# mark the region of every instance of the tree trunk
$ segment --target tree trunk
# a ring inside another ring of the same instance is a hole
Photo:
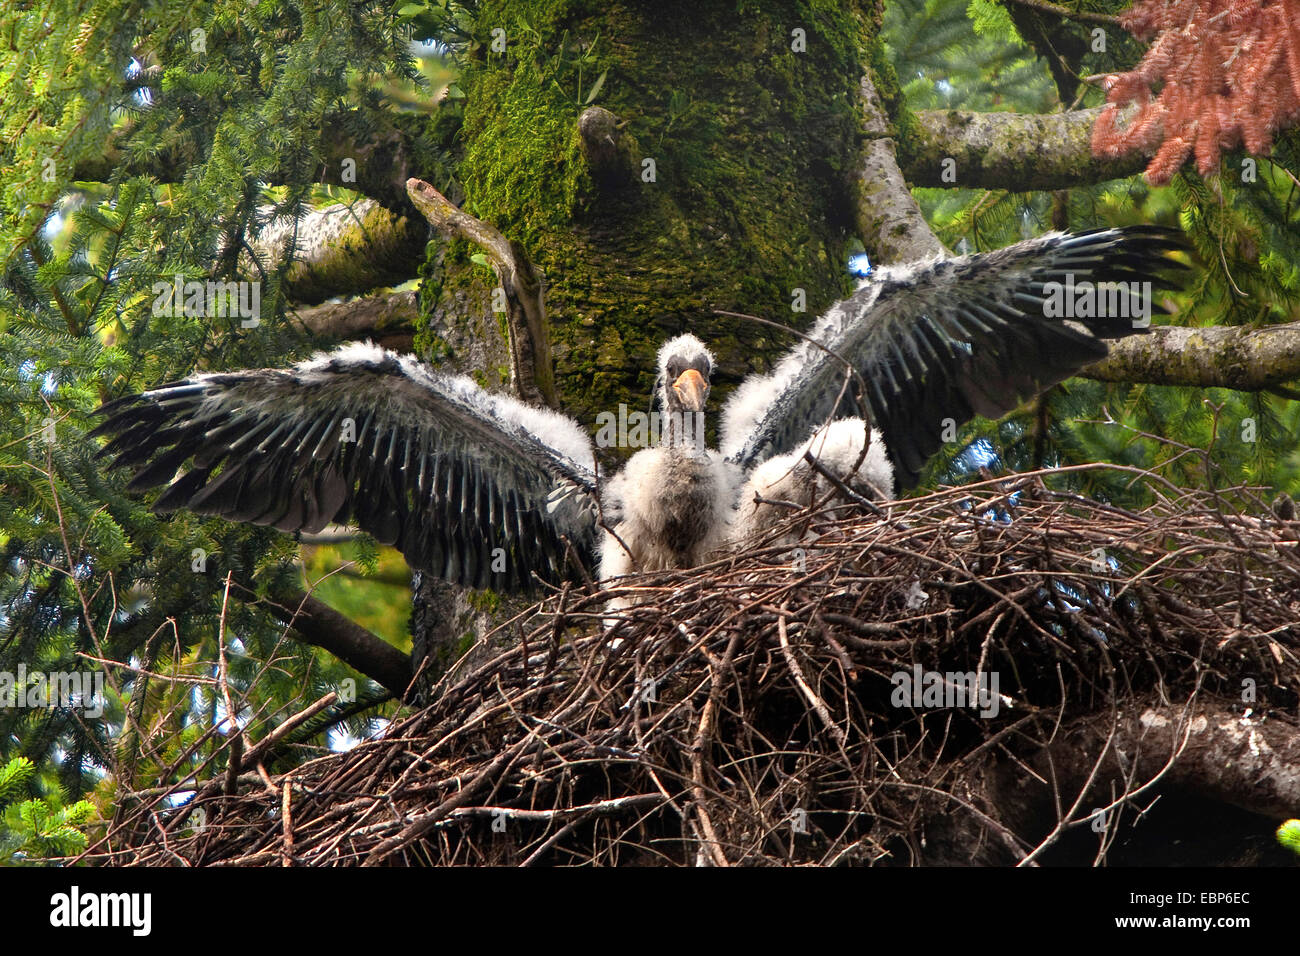
[[[715,308],[754,314],[800,328],[852,287],[845,266],[853,233],[850,181],[864,135],[857,102],[864,64],[858,50],[872,48],[878,23],[827,0],[732,2],[551,2],[486,0],[479,21],[485,34],[460,83],[467,94],[460,171],[467,211],[518,242],[543,275],[556,384],[562,408],[590,429],[599,410],[617,411],[620,401],[644,410],[654,387],[655,353],[665,338],[690,329],[712,348],[719,362],[714,407],[744,375],[766,366],[795,340],[758,324],[716,315]],[[487,375],[484,384],[499,389],[509,378],[503,313],[493,312],[493,272],[470,258],[480,250],[459,240],[433,245],[424,272],[424,306],[429,330],[416,336],[417,352]],[[425,584],[416,595],[418,620],[422,601],[447,599]],[[602,465],[613,469],[627,452],[614,449]]]
[[[584,424],[612,403],[644,400],[653,385],[653,356],[663,338],[689,328],[702,336],[719,355],[723,383],[732,383],[792,343],[760,326],[714,315],[713,309],[745,311],[798,324],[847,291],[845,263],[852,224],[845,187],[860,132],[855,100],[861,68],[856,48],[862,25],[838,3],[766,0],[750,4],[684,2],[599,4],[561,0],[539,15],[534,2],[488,0],[479,19],[487,30],[504,29],[505,54],[482,47],[461,81],[467,96],[460,177],[467,198],[464,209],[515,239],[545,275],[555,366],[562,404]],[[501,335],[491,299],[492,274],[468,259],[477,250],[458,241],[428,270],[428,302],[434,327],[459,324]],[[613,160],[596,158],[578,130],[587,99],[603,74],[595,101],[615,116]],[[804,312],[791,311],[798,290],[803,290]]]

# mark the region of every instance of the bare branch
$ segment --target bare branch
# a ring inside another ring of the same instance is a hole
[[[449,238],[463,238],[481,247],[493,265],[505,295],[509,330],[512,384],[519,397],[532,403],[558,407],[551,361],[543,282],[518,243],[507,239],[495,228],[460,210],[429,183],[412,177],[407,182],[407,191],[413,203],[431,224]]]
[[[1010,3],[1077,22],[1095,23],[1113,26],[1120,26],[1119,16],[1084,10],[1076,10],[1043,0],[1004,0]]]
[[[895,142],[888,136],[888,118],[870,76],[864,75],[860,83],[859,100],[868,137],[852,181],[855,218],[859,233],[875,257],[885,262],[903,263],[945,254],[946,250],[926,222],[898,166]]]
[[[276,745],[292,731],[337,702],[338,694],[331,691],[304,709],[280,722],[274,729],[252,747],[243,758],[241,769],[247,769],[254,766],[268,755]]]
[[[412,677],[411,663],[408,656],[317,598],[295,589],[277,591],[276,600],[281,603],[272,607],[305,643],[324,649],[392,692],[399,699],[404,695]]]
[[[1134,175],[1144,168],[1150,155],[1136,152],[1115,159],[1094,157],[1091,147],[1092,128],[1102,108],[1048,114],[1029,114],[956,110],[919,111],[915,114],[919,135],[909,143],[903,171],[914,186],[1007,189],[1015,191],[1050,190],[1086,185]],[[953,169],[954,179],[943,179],[945,168]]]

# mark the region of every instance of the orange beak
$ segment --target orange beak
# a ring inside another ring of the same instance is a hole
[[[677,378],[672,387],[687,410],[697,412],[703,410],[710,387],[698,370],[688,369]]]

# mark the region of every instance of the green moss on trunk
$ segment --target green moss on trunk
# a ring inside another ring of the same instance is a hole
[[[597,412],[623,401],[644,402],[653,382],[653,355],[663,337],[691,328],[719,354],[722,387],[765,363],[793,341],[758,325],[713,315],[714,308],[750,312],[800,327],[848,288],[844,265],[852,224],[844,183],[861,134],[853,101],[862,67],[857,51],[864,35],[875,31],[831,0],[720,2],[606,3],[589,0],[484,0],[479,20],[482,45],[461,83],[467,94],[460,175],[470,211],[520,242],[545,275],[557,383],[565,407],[589,425]],[[427,274],[429,315],[498,335],[490,311],[490,279],[455,245]],[[584,163],[576,121],[600,75],[606,77],[594,101],[619,116],[638,165],[623,185],[598,187]],[[807,312],[796,313],[790,308],[795,289],[805,289]],[[505,30],[506,53],[490,51],[495,28]],[[642,182],[642,160],[654,160],[654,182]],[[793,50],[797,30],[804,31],[806,50]]]

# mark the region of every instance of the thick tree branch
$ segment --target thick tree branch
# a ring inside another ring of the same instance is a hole
[[[1277,819],[1293,816],[1300,799],[1300,733],[1293,721],[1246,714],[1245,706],[1214,700],[1188,707],[1140,698],[1129,700],[1114,720],[1108,709],[1082,717],[1058,728],[1046,728],[1052,737],[1046,746],[1015,759],[989,761],[971,782],[970,804],[997,809],[995,815],[1008,831],[1035,842],[1067,825],[1093,824],[1096,811],[1107,810],[1104,823],[1113,820],[1116,802],[1136,793],[1127,810],[1149,806],[1158,794],[1195,796]],[[936,862],[983,863],[1022,862],[1026,846],[1014,847],[1009,859],[1001,842],[987,840],[987,825],[976,816],[947,814],[933,818],[927,826]],[[1061,817],[1073,805],[1073,816],[1067,821]]]
[[[1191,328],[1167,326],[1153,328],[1145,335],[1128,337],[1111,343],[1109,357],[1081,371],[1081,376],[1101,381],[1200,387],[1220,387],[1246,391],[1269,390],[1300,378],[1300,322],[1260,328],[1238,327]]]
[[[360,293],[375,287],[398,284],[410,278],[427,242],[427,228],[414,216],[397,216],[371,199],[348,204],[338,203],[311,211],[296,221],[288,215],[270,220],[250,240],[250,245],[265,265],[280,260],[291,240],[294,244],[294,261],[288,272],[289,287],[295,300],[314,304],[335,295]],[[258,211],[268,217],[270,212],[264,208]],[[245,268],[252,265],[245,256]]]
[[[1006,189],[1015,191],[1052,190],[1087,185],[1134,175],[1145,167],[1151,155],[1134,152],[1117,159],[1096,158],[1091,151],[1091,129],[1102,108],[1051,114],[1028,114],[955,110],[922,111],[915,113],[919,134],[908,145],[903,171],[913,186]],[[952,169],[953,179],[944,180],[945,169]]]
[[[381,685],[400,699],[404,695],[413,675],[408,656],[317,598],[292,588],[288,588],[275,592],[275,603],[270,607],[305,643],[322,648]]]
[[[1065,794],[1076,792],[1087,780],[1100,755],[1105,753],[1091,791],[1095,795],[1088,807],[1107,805],[1115,792],[1141,786],[1163,772],[1159,787],[1187,792],[1263,815],[1283,818],[1294,813],[1300,802],[1300,734],[1294,724],[1258,716],[1246,717],[1218,703],[1197,707],[1187,714],[1180,707],[1136,702],[1125,707],[1112,738],[1109,714],[1101,714],[1079,721],[1059,734],[1049,749],[1052,773]],[[1040,789],[1042,785],[1017,771],[1006,776],[1000,803],[1017,799],[1005,789]]]
[[[419,321],[418,295],[411,290],[384,295],[368,296],[344,302],[301,308],[290,315],[304,330],[320,337],[341,340],[371,338],[386,347],[398,351],[409,351],[412,346],[414,333]]]
[[[405,186],[416,207],[432,225],[449,238],[463,238],[479,246],[492,264],[504,293],[509,336],[512,384],[519,397],[534,404],[558,407],[550,351],[543,282],[518,243],[507,239],[495,228],[460,210],[430,184],[412,177]]]
[[[898,166],[895,143],[889,136],[888,117],[870,76],[864,75],[860,81],[859,101],[867,137],[851,182],[856,225],[860,235],[875,260],[891,263],[904,263],[946,254],[946,250],[926,222]]]

